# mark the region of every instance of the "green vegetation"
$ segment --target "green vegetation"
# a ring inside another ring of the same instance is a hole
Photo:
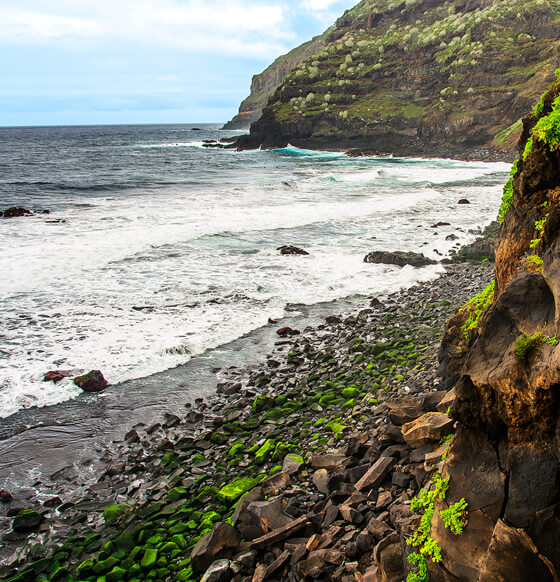
[[[550,337],[543,334],[541,330],[539,330],[532,335],[530,335],[523,333],[518,337],[515,343],[514,350],[516,357],[522,360],[527,359],[529,355],[540,348],[543,344],[549,344],[556,346],[558,343],[557,335]]]
[[[523,263],[524,266],[527,270],[535,272],[542,272],[543,266],[543,260],[540,256],[536,255],[529,255],[524,258]]]
[[[522,130],[522,119],[519,119],[507,128],[497,134],[495,138],[497,145],[501,147],[504,143],[507,140]]]
[[[551,150],[557,150],[560,146],[560,96],[553,101],[552,110],[549,114],[539,119],[533,131],[534,137],[548,145]]]
[[[467,523],[466,512],[468,504],[463,497],[461,500],[451,505],[448,509],[439,511],[441,518],[446,528],[450,529],[454,534],[458,535],[462,534]]]
[[[518,162],[516,161],[513,165],[510,173],[510,177],[504,186],[503,190],[503,194],[502,201],[498,214],[498,220],[501,225],[504,221],[505,217],[513,202],[513,184],[514,178],[517,173],[518,169]]]
[[[470,341],[472,331],[478,328],[478,324],[481,316],[491,305],[494,299],[495,285],[494,281],[480,293],[466,303],[458,312],[468,315],[467,319],[461,328],[466,341]]]

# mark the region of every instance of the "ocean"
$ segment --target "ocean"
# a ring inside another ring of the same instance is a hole
[[[69,378],[58,385],[41,381],[47,370],[101,370],[112,385],[152,377],[265,326],[269,318],[280,319],[316,304],[390,292],[436,276],[442,270],[439,265],[418,269],[363,263],[364,255],[373,250],[417,251],[435,258],[474,238],[470,233],[494,219],[509,164],[390,158],[350,158],[341,153],[307,151],[291,147],[278,150],[242,152],[203,148],[203,141],[236,135],[213,126],[164,126],[0,128],[0,210],[14,205],[51,213],[11,219],[0,219],[0,417],[85,397]],[[284,256],[276,249],[282,245],[295,245],[306,250],[309,256]],[[468,198],[470,205],[457,205],[460,198]]]

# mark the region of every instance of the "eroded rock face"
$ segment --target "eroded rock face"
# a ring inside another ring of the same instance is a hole
[[[451,415],[462,424],[447,458],[443,473],[452,479],[446,499],[437,503],[432,533],[444,552],[443,568],[431,567],[435,580],[456,579],[481,582],[500,580],[511,582],[558,580],[560,561],[560,504],[560,347],[556,339],[560,329],[556,306],[560,299],[560,156],[552,134],[560,128],[560,108],[556,119],[552,102],[560,93],[559,81],[543,100],[541,119],[536,127],[552,127],[552,132],[531,138],[537,119],[533,116],[524,122],[525,138],[533,139],[532,150],[519,163],[513,181],[513,201],[502,226],[496,258],[496,287],[494,302],[481,317],[470,341],[469,349],[456,358],[443,359],[449,375],[461,377],[455,387],[456,400]],[[469,522],[463,534],[458,536],[450,532],[437,517],[440,510],[462,498],[469,502]],[[459,314],[449,323],[444,342],[449,356],[455,346],[463,343],[461,327],[463,316]]]

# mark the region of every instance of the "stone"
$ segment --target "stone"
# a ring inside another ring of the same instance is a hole
[[[375,251],[370,253],[364,258],[364,262],[368,263],[372,263],[396,265],[402,267],[409,265],[415,267],[421,267],[436,264],[436,261],[430,259],[419,253],[398,251],[394,252],[384,251]]]
[[[454,421],[448,417],[445,413],[434,412],[430,412],[425,414],[416,420],[402,426],[402,435],[406,442],[413,448],[418,448],[429,443],[439,441],[445,436],[452,433],[453,429]]]
[[[281,255],[300,255],[304,256],[309,255],[309,253],[303,249],[293,246],[289,245],[285,245],[278,248],[277,247],[278,252],[279,250]]]
[[[282,497],[278,496],[264,501],[252,501],[247,507],[246,511],[251,516],[250,520],[254,525],[259,527],[261,531],[261,535],[290,524],[293,520],[284,513],[284,505]],[[245,520],[241,516],[241,521]]]
[[[299,471],[304,464],[304,460],[301,456],[293,454],[288,454],[284,459],[283,464],[282,471],[289,475],[293,475],[299,472]]]
[[[319,492],[326,494],[330,493],[329,492],[329,472],[325,469],[319,469],[314,472],[312,479],[313,483]]]
[[[313,454],[311,461],[311,466],[315,469],[325,469],[328,471],[339,471],[344,469],[349,464],[350,460],[345,455],[339,454]]]
[[[100,370],[93,370],[82,376],[75,377],[73,381],[79,387],[86,392],[91,393],[101,392],[107,388],[109,384],[102,374]]]
[[[259,526],[254,524],[252,514],[247,511],[247,509],[251,502],[264,500],[264,494],[261,487],[255,487],[241,498],[237,504],[234,512],[232,516],[232,523],[238,530],[245,539],[253,539],[262,535],[262,530]]]
[[[285,526],[272,531],[259,538],[253,540],[250,547],[251,549],[258,550],[283,541],[287,539],[308,525],[308,520],[306,516],[301,516],[301,517],[292,521]]]
[[[11,207],[3,211],[0,211],[0,218],[14,218],[18,217],[31,216],[33,212],[25,208],[21,207]]]
[[[56,384],[60,382],[67,377],[71,377],[74,373],[73,371],[65,370],[53,370],[55,371],[50,371],[46,373],[43,377],[43,381],[46,382],[52,381]]]
[[[214,561],[206,571],[202,577],[201,582],[228,582],[231,578],[231,564],[230,560],[224,559]]]
[[[43,522],[43,517],[37,511],[30,509],[26,509],[19,512],[14,519],[12,526],[13,531],[17,533],[29,533],[37,530]]]
[[[280,494],[284,490],[291,484],[291,478],[287,472],[281,471],[261,481],[260,486],[262,487],[263,491],[266,496],[275,496]]]
[[[395,471],[392,475],[392,484],[400,488],[406,489],[409,485],[410,481],[410,474],[399,471]]]
[[[448,410],[453,407],[457,399],[455,389],[453,388],[448,391],[444,397],[437,406],[437,412],[447,413]]]
[[[281,337],[288,337],[298,335],[301,333],[299,330],[291,328],[292,327],[284,327],[279,329],[275,332]]]
[[[211,532],[204,535],[196,544],[191,553],[191,566],[194,572],[199,573],[205,572],[217,559],[224,558],[230,558],[239,546],[240,542],[240,538],[239,534],[233,526],[221,522],[214,524]]]
[[[401,582],[406,577],[403,566],[403,553],[399,536],[395,534],[390,534],[376,545],[373,552],[375,561],[380,571],[382,582]]]
[[[355,489],[358,491],[363,491],[371,489],[379,485],[390,471],[396,463],[395,459],[391,457],[381,457],[366,473],[355,485]]]
[[[106,524],[111,526],[116,525],[122,522],[127,516],[131,514],[134,509],[131,505],[127,504],[122,504],[120,505],[113,505],[109,506],[104,509],[103,514],[104,520]]]
[[[414,420],[421,416],[423,414],[422,403],[417,398],[411,397],[405,397],[392,402],[388,402],[387,405],[389,408],[389,418],[394,425],[401,426]]]
[[[463,198],[458,201],[459,206],[460,205],[469,205],[470,203],[469,199]]]

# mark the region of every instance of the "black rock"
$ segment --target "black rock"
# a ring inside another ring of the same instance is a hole
[[[277,250],[283,255],[309,255],[309,253],[303,249],[293,246],[289,245],[285,245],[285,246],[278,247]]]
[[[410,265],[414,267],[419,267],[436,264],[436,261],[430,259],[419,253],[397,251],[393,252],[385,251],[375,251],[370,253],[364,258],[364,262],[369,263],[387,264],[401,266]]]
[[[108,387],[108,383],[101,372],[102,371],[97,370],[93,370],[86,374],[78,377],[74,378],[74,382],[77,386],[81,388],[86,392],[99,392],[104,390]]]
[[[30,509],[25,509],[18,514],[13,521],[12,528],[15,533],[28,533],[36,530],[41,524],[44,518],[37,512]]]

